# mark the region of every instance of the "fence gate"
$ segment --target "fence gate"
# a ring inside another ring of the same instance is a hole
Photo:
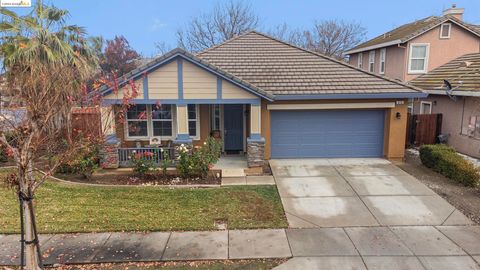
[[[81,134],[84,136],[99,136],[102,134],[101,119],[100,110],[97,108],[73,108],[71,117],[72,121],[72,129],[73,137],[76,137]]]
[[[438,142],[438,136],[441,132],[442,118],[442,114],[428,114],[410,115],[410,113],[408,117],[407,128],[407,144],[412,145],[419,146],[425,144],[434,144]]]

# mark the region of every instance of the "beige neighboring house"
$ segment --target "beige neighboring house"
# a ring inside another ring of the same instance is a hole
[[[463,21],[464,9],[454,6],[445,10],[442,16],[430,16],[401,26],[363,43],[344,53],[349,56],[349,63],[359,68],[405,82],[409,81],[465,54],[480,52],[480,27]]]
[[[460,152],[480,159],[480,53],[464,55],[437,68],[430,72],[411,81],[412,85],[419,87],[429,94],[428,98],[422,99],[414,105],[413,112],[417,114],[442,113],[442,128],[441,132],[449,135],[448,144]],[[449,81],[452,90],[447,93],[447,87],[443,80]]]

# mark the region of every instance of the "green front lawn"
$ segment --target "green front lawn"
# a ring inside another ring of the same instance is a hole
[[[125,231],[161,231],[184,230],[215,230],[214,220],[226,220],[230,229],[277,228],[287,227],[287,222],[285,218],[281,201],[275,186],[246,186],[198,189],[172,189],[152,187],[99,187],[70,185],[48,180],[38,191],[36,197],[36,212],[39,230],[42,233]],[[18,203],[13,191],[0,186],[0,233],[19,233]]]

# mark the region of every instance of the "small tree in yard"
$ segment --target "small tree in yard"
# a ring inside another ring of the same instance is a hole
[[[0,133],[0,141],[15,162],[16,170],[4,181],[18,191],[24,228],[22,248],[25,244],[25,254],[21,253],[27,269],[38,269],[42,267],[34,216],[33,201],[36,190],[56,169],[64,161],[85,145],[85,140],[72,140],[69,128],[71,108],[81,102],[87,92],[84,85],[97,68],[97,60],[90,47],[83,28],[73,25],[66,25],[65,21],[68,11],[45,5],[39,0],[30,14],[21,16],[7,9],[0,9],[2,16],[0,24],[1,33],[0,40],[0,59],[3,63],[6,81],[6,90],[9,95],[19,100],[24,107],[21,119],[9,122],[8,134],[4,125]],[[9,117],[0,117],[5,121]]]

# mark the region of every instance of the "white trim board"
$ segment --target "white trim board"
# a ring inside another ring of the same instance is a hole
[[[311,104],[271,104],[267,105],[267,110],[318,110],[339,109],[360,109],[383,108],[395,108],[395,102],[371,102],[369,103],[333,103]]]

